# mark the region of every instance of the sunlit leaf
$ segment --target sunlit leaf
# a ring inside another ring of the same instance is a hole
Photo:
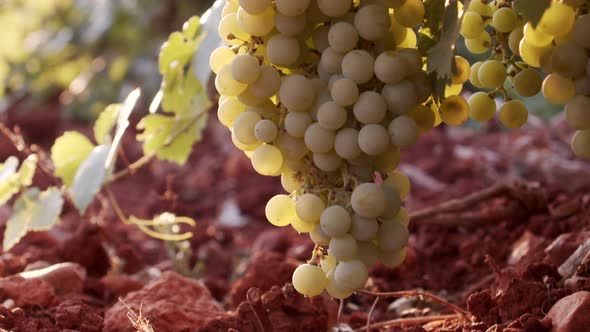
[[[159,54],[159,70],[164,76],[169,69],[170,68],[181,68],[185,66],[193,55],[196,46],[194,42],[187,41],[184,35],[180,32],[173,32],[170,36],[167,42],[164,43]]]
[[[31,154],[28,158],[24,160],[18,172],[18,180],[19,184],[23,187],[30,186],[32,182],[35,172],[37,168],[37,164],[39,160],[37,154]]]
[[[57,222],[61,213],[64,201],[60,190],[56,188],[50,188],[43,192],[36,188],[31,188],[24,192],[16,201],[13,208],[13,213],[7,222],[3,242],[3,250],[7,251],[20,241],[20,239],[30,231],[38,231],[47,230],[53,227]]]
[[[113,128],[116,124],[118,114],[122,104],[112,104],[107,107],[99,116],[95,122],[93,129],[95,139],[98,144],[110,144],[112,141],[112,137],[111,132]]]
[[[61,178],[64,183],[68,186],[72,185],[76,172],[82,161],[86,159],[94,147],[90,140],[80,133],[74,131],[70,131],[64,133],[61,137],[57,138],[51,149],[51,158],[54,164],[55,170],[55,175]]]
[[[106,168],[106,164],[110,148],[108,145],[101,145],[94,148],[88,156],[79,166],[75,174],[72,185],[69,192],[73,202],[82,215],[86,210],[102,186],[106,177],[107,170]]]
[[[198,34],[201,27],[200,17],[196,16],[194,16],[187,20],[184,24],[182,30],[184,37],[190,40],[195,38],[197,34]]]
[[[5,203],[15,194],[20,190],[20,186],[16,172],[19,162],[18,158],[11,156],[2,164],[0,164],[0,205]]]
[[[138,129],[144,131],[138,135],[137,139],[143,142],[143,148],[144,154],[155,153],[158,159],[171,161],[181,165],[185,163],[192,150],[193,144],[201,138],[201,132],[205,122],[201,119],[195,123],[191,124],[190,120],[179,120],[173,117],[156,114],[150,115],[143,118],[138,125]]]
[[[19,162],[18,158],[14,156],[9,156],[11,157],[7,158],[5,162],[0,164],[0,182],[1,182],[9,178],[16,173],[17,167],[18,169]]]

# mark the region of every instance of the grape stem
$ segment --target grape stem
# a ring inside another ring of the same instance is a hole
[[[428,292],[417,290],[412,290],[389,292],[376,292],[364,290],[361,290],[357,293],[368,295],[380,297],[391,297],[395,298],[410,297],[423,297],[428,298],[445,306],[454,311],[458,314],[462,316],[468,316],[471,314],[469,312],[457,306],[438,296]]]
[[[371,324],[368,328],[375,328],[392,327],[410,325],[414,325],[436,321],[440,321],[452,319],[460,318],[461,316],[457,314],[453,314],[449,315],[439,315],[422,317],[406,318],[395,319],[377,323]],[[366,326],[358,329],[354,330],[354,332],[368,331]]]

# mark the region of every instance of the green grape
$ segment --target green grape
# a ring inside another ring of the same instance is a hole
[[[260,74],[260,69],[259,62],[257,58],[249,54],[242,54],[235,56],[231,63],[231,69],[232,77],[237,81],[241,83],[248,84],[254,83],[258,78]]]
[[[383,181],[382,186],[385,188],[389,188],[398,192],[401,199],[405,199],[409,194],[411,190],[411,183],[407,175],[397,171],[395,171],[388,174],[387,178]]]
[[[485,53],[490,49],[492,45],[491,38],[488,32],[484,31],[481,35],[475,38],[465,39],[465,46],[471,53],[476,54],[481,54]]]
[[[327,273],[334,270],[338,263],[337,259],[330,255],[324,255],[320,262],[320,267]]]
[[[368,271],[366,266],[359,260],[352,260],[348,261],[341,262],[336,266],[335,271],[335,279],[338,285],[339,285],[344,289],[351,289],[355,290],[358,289],[363,288],[368,278]]]
[[[254,129],[254,133],[257,139],[262,142],[269,143],[275,140],[278,134],[278,129],[276,125],[273,121],[266,119],[259,121],[256,125]]]
[[[341,78],[335,80],[331,87],[330,91],[332,98],[335,102],[343,107],[351,106],[356,103],[358,99],[360,94],[359,89],[357,85],[352,79],[346,78]]]
[[[355,213],[360,216],[366,218],[377,218],[386,210],[387,198],[384,191],[377,185],[373,183],[368,182],[361,184],[354,189],[351,198],[351,204]]]
[[[471,66],[470,76],[469,80],[471,84],[478,88],[483,88],[482,84],[479,80],[478,74],[480,68],[483,63],[484,62],[480,61],[475,63]]]
[[[344,234],[343,236],[337,237],[332,237],[329,244],[328,249],[328,253],[333,256],[340,261],[347,261],[352,260],[356,258],[358,253],[358,248],[357,241],[349,234]]]
[[[290,111],[303,112],[308,110],[312,105],[314,97],[314,91],[310,80],[302,75],[290,75],[283,80],[279,92],[279,97],[282,104]]]
[[[388,267],[393,268],[397,267],[402,264],[406,257],[407,251],[407,247],[405,247],[398,250],[392,251],[380,251],[379,259],[382,263],[383,264]]]
[[[361,241],[372,241],[375,237],[379,228],[379,224],[376,219],[368,219],[355,215],[353,215],[351,220],[350,229],[351,234],[356,240]]]
[[[349,289],[343,288],[343,286],[338,283],[335,278],[335,271],[333,270],[328,272],[326,278],[326,288],[325,286],[327,292],[332,298],[341,300],[350,297],[354,293],[355,289]]]
[[[268,98],[273,96],[279,91],[281,84],[281,78],[279,73],[274,67],[267,65],[262,65],[260,68],[260,73],[257,79],[254,83],[249,85],[248,90],[254,95],[260,98]]]
[[[568,41],[556,46],[551,55],[551,66],[553,70],[569,78],[575,78],[585,74],[588,57],[584,48],[571,41]]]
[[[343,128],[337,133],[335,138],[334,149],[337,155],[344,159],[354,159],[360,156],[363,153],[358,144],[358,137],[359,133],[356,129],[352,128]]]
[[[294,171],[287,167],[286,166],[281,175],[281,184],[285,191],[289,193],[292,193],[297,190],[301,188],[303,182],[299,176],[298,175],[299,173]]]
[[[336,0],[338,1],[330,0],[317,0],[317,4],[322,13],[329,17],[340,17],[346,14],[350,9],[352,5],[352,0]],[[286,1],[292,1],[288,0]]]
[[[244,105],[238,100],[234,98],[229,98],[219,104],[217,114],[220,121],[223,125],[229,128],[232,128],[237,117],[246,110],[246,106]]]
[[[525,104],[518,100],[510,100],[502,105],[500,109],[499,115],[499,119],[502,124],[508,128],[513,129],[519,128],[526,124],[528,119],[528,111]]]
[[[386,173],[391,171],[395,169],[399,165],[400,159],[400,149],[395,146],[390,146],[385,152],[376,157],[374,161],[375,169],[378,171]]]
[[[461,24],[460,33],[463,37],[468,38],[475,38],[479,37],[483,32],[484,34],[485,23],[481,16],[477,13],[473,12],[468,12],[464,14],[462,23]]]
[[[235,135],[235,131],[232,131],[231,138],[232,142],[236,148],[237,148],[241,151],[245,152],[250,152],[252,151],[262,144],[262,142],[258,141],[252,144],[245,144],[241,142],[237,139]]]
[[[276,195],[269,200],[266,205],[265,212],[266,217],[269,222],[274,226],[281,227],[288,226],[295,217],[295,204],[289,196],[285,195]]]
[[[574,133],[571,143],[572,149],[576,156],[580,158],[586,159],[590,159],[590,130],[579,130]]]
[[[590,31],[590,14],[586,14],[578,17],[575,22],[571,32],[571,39],[579,45],[587,49],[590,49],[590,34],[587,33]]]
[[[451,96],[446,98],[443,102],[440,107],[440,114],[443,122],[449,125],[454,126],[459,126],[468,120],[470,112],[469,105],[465,99],[461,96]]]
[[[536,47],[543,47],[549,45],[553,40],[553,36],[550,35],[538,29],[539,28],[535,29],[530,22],[525,24],[524,31],[524,37],[527,42]]]
[[[531,68],[525,68],[514,76],[513,83],[514,87],[518,94],[524,97],[531,97],[539,93],[541,89],[542,85],[542,79],[538,71]]]
[[[371,91],[364,91],[359,97],[353,108],[353,113],[356,119],[360,122],[364,124],[376,123],[380,123],[384,118],[387,112],[387,105],[385,100],[383,96],[377,92]]]
[[[397,52],[392,51],[388,51],[382,53],[376,58],[374,66],[374,70],[377,77],[381,82],[388,84],[394,84],[398,83],[404,79],[407,75],[407,68],[408,64],[402,56],[399,56]]]
[[[258,14],[251,14],[246,11],[242,8],[238,9],[237,14],[237,19],[238,25],[242,31],[250,35],[255,36],[262,36],[266,35],[272,31],[275,26],[275,11],[273,7],[269,5],[262,13]]]
[[[215,79],[215,86],[218,92],[222,95],[229,97],[234,97],[239,95],[247,89],[247,85],[237,81],[233,78],[230,65],[226,65],[222,67]]]
[[[376,41],[383,37],[388,31],[391,25],[390,17],[387,10],[383,6],[375,4],[370,4],[359,8],[354,17],[354,26],[361,38],[371,41]]]
[[[330,151],[326,153],[313,153],[313,161],[317,168],[323,171],[328,172],[333,172],[338,170],[341,166],[343,162],[342,158],[333,151]]]
[[[325,288],[326,284],[326,273],[319,267],[314,265],[308,264],[302,264],[296,268],[293,274],[292,281],[293,287],[301,294],[311,297],[316,296],[321,294]]]
[[[564,37],[568,35],[572,29],[575,21],[575,16],[576,14],[575,9],[565,4],[557,2],[551,2],[550,6],[544,13],[538,25],[538,29],[549,35],[556,37]]]
[[[571,99],[566,105],[564,110],[567,123],[573,128],[579,130],[590,130],[590,98],[584,96],[578,95]]]
[[[307,193],[303,195],[298,198],[295,204],[296,213],[298,217],[304,221],[311,223],[314,223],[320,220],[320,217],[326,206],[323,200],[316,195]]]
[[[236,119],[234,123],[233,132],[235,135],[237,140],[243,144],[251,145],[257,143],[258,141],[255,135],[255,129],[256,125],[262,118],[255,112],[251,111],[247,111],[240,114]]]
[[[425,13],[425,8],[422,0],[407,0],[402,6],[394,11],[394,15],[396,20],[403,26],[408,28],[412,28],[418,25],[423,21]]]
[[[395,145],[400,148],[406,148],[411,146],[415,144],[419,136],[420,131],[415,121],[411,117],[404,115],[396,117],[389,125],[388,130],[391,138],[391,142]]]
[[[312,119],[310,114],[305,112],[289,112],[285,118],[284,127],[287,133],[293,137],[298,138],[303,138],[308,127],[313,123],[313,119]]]
[[[336,51],[342,53],[346,53],[354,49],[358,42],[359,38],[359,34],[355,27],[351,24],[347,22],[337,22],[329,28],[328,36],[327,36],[329,45]]]
[[[320,224],[322,229],[325,234],[331,237],[337,237],[342,236],[347,233],[351,225],[352,220],[350,215],[346,209],[341,206],[337,205],[332,205],[325,209],[322,213],[320,217]]]
[[[542,90],[544,98],[548,101],[554,104],[564,104],[566,103],[575,96],[575,84],[572,80],[561,75],[556,73],[552,73],[547,76],[544,80],[542,86]]]
[[[239,6],[241,7],[249,13],[252,14],[259,14],[261,13],[272,4],[270,0],[239,0]]]
[[[496,60],[486,60],[480,67],[478,71],[478,78],[480,82],[484,88],[495,89],[503,86],[503,84],[506,79],[506,69],[504,65],[500,62]]]
[[[226,46],[221,46],[213,51],[210,57],[210,67],[215,74],[218,74],[221,69],[226,65],[230,64],[236,56],[235,52],[230,48]]]
[[[304,14],[310,4],[310,0],[300,0],[296,1],[286,0],[275,0],[275,4],[278,11],[287,16],[298,16]]]
[[[332,131],[324,128],[318,123],[314,123],[308,127],[306,131],[304,136],[304,140],[305,144],[309,150],[315,153],[326,153],[333,150],[335,142],[336,134]]]
[[[341,128],[345,123],[347,119],[347,112],[345,108],[339,105],[335,102],[327,102],[321,106],[318,110],[317,116],[318,122],[323,128],[330,130],[337,130]]]
[[[519,23],[518,15],[512,8],[508,7],[502,7],[494,12],[492,22],[492,26],[497,30],[504,33],[509,33],[517,27]]]
[[[492,15],[492,10],[488,5],[485,0],[475,0],[471,1],[467,10],[467,12],[474,12],[480,15],[481,16],[491,17]]]
[[[538,47],[528,42],[527,38],[523,38],[520,42],[519,48],[519,52],[522,59],[529,65],[533,67],[541,67],[543,64],[543,60],[546,56],[552,52],[553,47],[549,45],[542,47]]]
[[[396,220],[401,223],[407,227],[408,227],[410,221],[410,217],[408,212],[405,208],[401,207],[399,211],[395,218],[395,220]]]
[[[272,176],[280,172],[283,166],[283,158],[282,154],[278,148],[272,145],[264,144],[254,150],[253,154],[251,158],[252,164],[257,173],[267,176]]]
[[[382,125],[378,124],[369,124],[364,126],[363,126],[359,132],[358,139],[358,144],[361,150],[368,155],[372,156],[376,156],[386,151],[389,146],[390,142],[388,131]]]
[[[420,132],[423,133],[428,131],[434,127],[436,122],[436,115],[434,111],[430,107],[423,105],[418,105],[414,110],[407,115],[414,120]]]
[[[287,67],[296,63],[299,58],[302,51],[299,41],[295,38],[280,34],[276,34],[269,38],[266,47],[266,55],[271,63],[277,66],[282,66]]]
[[[241,44],[245,41],[249,39],[250,37],[246,32],[242,31],[238,24],[237,13],[232,13],[223,17],[220,22],[218,28],[218,33],[223,42],[227,44],[232,46],[236,46]]]
[[[493,118],[496,112],[496,104],[494,100],[488,96],[488,94],[484,92],[476,92],[469,98],[470,112],[470,117],[476,121],[481,122],[486,122]]]
[[[522,26],[517,28],[516,28],[509,34],[508,45],[511,52],[519,57],[520,53],[519,46],[521,41],[524,37],[524,31]]]
[[[357,84],[363,84],[369,81],[373,78],[375,61],[372,55],[367,51],[355,49],[349,52],[343,57],[342,64],[342,73],[344,77],[353,80]]]
[[[409,232],[406,226],[399,222],[393,220],[389,220],[380,224],[377,238],[378,244],[381,250],[386,251],[395,251],[400,249],[406,246],[408,242],[409,238]]]
[[[309,233],[315,229],[316,223],[308,222],[303,220],[296,216],[291,223],[292,228],[299,233]]]
[[[471,67],[468,61],[464,58],[460,56],[455,56],[455,63],[456,71],[452,75],[452,84],[462,84],[468,81],[471,73]]]

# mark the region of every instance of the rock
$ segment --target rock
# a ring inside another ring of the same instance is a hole
[[[563,234],[558,237],[545,249],[545,253],[553,265],[559,266],[565,262],[586,239],[590,238],[590,232],[586,231],[582,232],[569,233]]]
[[[156,332],[196,331],[209,321],[224,314],[222,307],[214,300],[206,287],[199,281],[187,279],[174,272],[164,272],[160,278],[148,284],[140,290],[127,294],[122,303],[117,303],[105,313],[104,331],[131,332],[136,332],[127,317],[128,307],[138,314],[141,307],[141,315],[148,320]]]
[[[588,314],[590,311],[590,292],[581,291],[563,298],[554,304],[547,315],[552,320],[553,324],[552,332],[579,332],[586,331],[590,325],[590,315]]]
[[[86,278],[86,271],[81,265],[73,263],[60,263],[41,269],[23,272],[18,275],[26,279],[31,279],[38,278],[43,280],[52,285],[57,295],[62,295],[74,293],[82,293],[84,286],[84,282]]]
[[[144,285],[144,283],[131,277],[124,275],[115,275],[109,274],[100,279],[100,282],[104,288],[105,298],[115,301],[119,298],[125,296],[130,292],[140,290]]]
[[[0,280],[0,304],[9,299],[12,299],[16,307],[22,307],[39,306],[46,307],[52,302],[55,297],[55,293],[54,289],[50,283],[39,278],[26,279],[17,275],[16,275]]]
[[[57,326],[63,330],[68,329],[84,332],[98,332],[102,331],[103,323],[103,318],[100,311],[86,304],[79,300],[66,300],[57,307],[55,315],[55,321]]]
[[[62,251],[63,260],[66,261],[78,263],[86,268],[88,275],[94,277],[104,276],[110,267],[110,258],[103,245],[105,241],[102,229],[98,226],[90,223],[83,223],[77,232],[65,242]]]
[[[542,249],[546,247],[547,241],[545,238],[537,236],[527,230],[513,245],[510,255],[507,260],[508,264],[513,265],[541,260],[543,258],[542,254],[538,254],[543,252]]]
[[[241,279],[234,283],[230,293],[231,303],[234,308],[238,306],[241,302],[245,301],[247,292],[250,288],[255,287],[260,289],[264,292],[270,290],[272,286],[277,286],[281,287],[287,283],[291,282],[292,274],[298,265],[296,261],[290,259],[286,259],[283,255],[275,252],[262,251],[255,254],[251,257],[245,274]]]

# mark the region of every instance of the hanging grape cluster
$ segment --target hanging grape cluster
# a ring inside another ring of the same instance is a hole
[[[478,54],[492,50],[489,60],[472,64],[462,57],[455,55],[452,75],[441,97],[436,95],[434,77],[425,72],[424,55],[418,51],[418,37],[430,33],[424,26],[426,9],[420,0],[227,0],[219,27],[219,35],[226,45],[215,50],[209,61],[216,75],[215,85],[220,95],[218,118],[230,130],[233,143],[249,157],[255,170],[262,175],[279,176],[287,194],[276,195],[266,204],[266,218],[277,227],[291,226],[300,233],[308,233],[316,246],[308,263],[298,267],[293,276],[294,289],[307,296],[317,295],[326,290],[333,298],[342,299],[363,287],[368,277],[368,269],[379,261],[389,267],[398,266],[405,259],[409,218],[401,203],[411,190],[408,178],[397,170],[401,149],[412,146],[423,133],[442,123],[454,126],[463,125],[469,118],[484,123],[497,115],[495,96],[505,97],[497,117],[507,128],[518,128],[527,122],[528,111],[524,103],[508,95],[505,85],[507,79],[522,97],[535,96],[541,89],[548,101],[565,104],[567,122],[577,131],[572,142],[573,152],[582,157],[589,157],[590,137],[590,82],[586,44],[590,47],[589,20],[576,11],[575,4],[553,3],[536,27],[525,23],[513,8],[511,1],[472,1],[465,12],[460,32],[469,51]],[[467,100],[459,94],[467,81],[489,92],[476,92]],[[543,79],[539,67],[550,73]]]

